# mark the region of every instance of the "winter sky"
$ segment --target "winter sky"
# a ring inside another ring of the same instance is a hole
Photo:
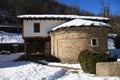
[[[98,14],[101,10],[101,6],[102,8],[101,4],[101,0],[58,0],[59,2],[69,5],[74,5],[78,7],[79,7],[80,10],[84,10],[82,9],[87,10],[93,13]],[[120,15],[120,0],[103,0],[105,4],[111,3],[110,4],[110,13],[115,14],[119,15],[118,14]]]

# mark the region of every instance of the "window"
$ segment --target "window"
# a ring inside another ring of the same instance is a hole
[[[91,46],[98,46],[98,39],[96,38],[92,38],[91,41]]]
[[[40,32],[40,23],[34,23],[34,32],[36,33]]]

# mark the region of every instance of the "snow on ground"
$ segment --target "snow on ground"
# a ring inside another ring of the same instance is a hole
[[[22,36],[21,34],[14,33],[10,33],[2,31],[0,31],[0,43],[24,43],[24,39],[23,41]]]
[[[44,65],[36,63],[25,61],[14,62],[11,60],[16,59],[20,56],[24,54],[22,53],[16,53],[18,54],[4,55],[0,55],[0,80],[120,80],[120,77],[108,77],[110,76],[102,77],[98,77],[94,74],[84,73],[81,68],[80,64],[74,64],[64,63],[48,62],[44,60],[41,61],[39,61],[44,63],[48,65]],[[68,67],[68,70],[64,69],[64,67]],[[7,59],[7,63],[6,61]]]
[[[6,62],[15,60],[19,58],[21,56],[25,54],[23,53],[17,53],[15,54],[4,55],[0,55],[0,64],[2,62]]]
[[[50,62],[44,60],[40,61],[38,61],[44,63],[48,65],[55,66],[68,67],[74,68],[77,69],[81,69],[81,68],[80,64],[75,64],[63,63]]]
[[[52,67],[46,66],[43,65],[30,62],[7,62],[9,63],[4,63],[0,64],[0,80],[55,80],[60,77],[64,75],[66,72],[67,71],[61,68]]]
[[[85,73],[83,72],[81,67],[80,64],[75,64],[63,63],[49,62],[42,60],[44,61],[39,61],[49,65],[54,66],[58,66],[71,68],[71,67],[75,69],[69,69],[66,73],[65,75],[58,79],[56,80],[120,80],[120,77],[108,77],[110,76],[103,77],[98,77],[94,74]],[[78,70],[73,70],[76,69]]]
[[[62,68],[47,66],[48,65],[43,65],[31,62],[8,62],[4,63],[0,63],[0,80],[120,80],[120,77],[108,77],[110,76],[104,77],[97,77],[93,74],[86,73],[82,72],[73,72],[76,70],[69,69],[71,70],[66,70]],[[60,63],[58,64],[63,65],[65,64],[61,64]],[[68,66],[71,65],[70,63]]]

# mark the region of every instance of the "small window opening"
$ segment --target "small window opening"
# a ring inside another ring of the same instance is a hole
[[[95,38],[91,40],[91,46],[98,46],[98,39]]]
[[[36,33],[40,32],[40,23],[34,23],[34,32]]]

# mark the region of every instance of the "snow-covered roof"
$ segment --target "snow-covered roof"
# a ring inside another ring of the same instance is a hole
[[[103,20],[108,21],[110,19],[108,18],[103,17],[89,16],[85,16],[71,15],[49,15],[51,14],[47,15],[49,14],[46,14],[42,15],[22,15],[16,16],[21,19],[28,18],[34,18],[32,19],[37,18],[54,18],[67,19],[82,19],[95,20]]]
[[[0,25],[0,27],[12,28],[20,28],[18,26],[14,26],[4,25]]]
[[[95,21],[85,20],[79,19],[75,19],[73,20],[72,20],[68,22],[62,24],[52,29],[52,31],[57,29],[65,27],[78,26],[92,26],[90,25],[95,26],[99,26],[110,27],[112,26],[106,23]]]
[[[114,33],[110,33],[109,32],[108,37],[113,38],[114,38],[118,35]]]
[[[13,33],[3,32],[5,31],[0,31],[0,44],[3,43],[1,44],[8,43],[24,43],[24,40],[22,38],[22,34]]]

